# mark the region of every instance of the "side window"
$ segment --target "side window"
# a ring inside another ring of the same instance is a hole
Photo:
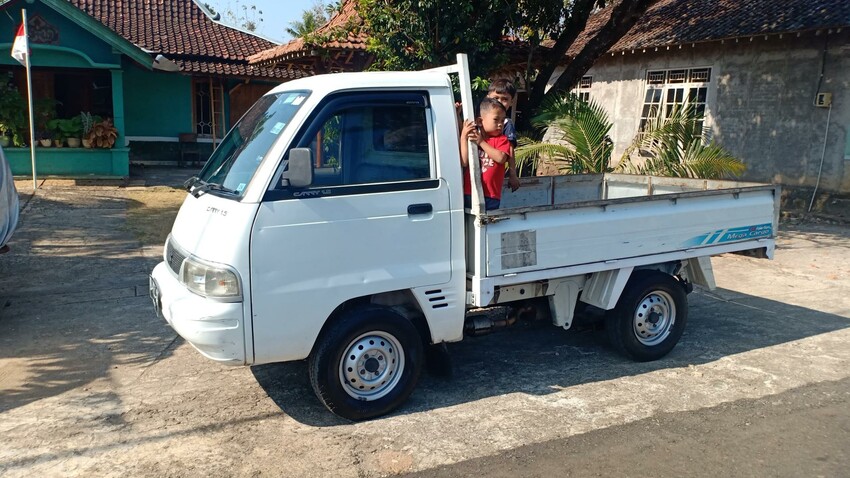
[[[352,101],[340,103],[338,107],[325,112],[307,132],[308,137],[302,139],[299,146],[311,148],[314,164],[314,187],[342,186],[407,181],[432,178],[426,106],[411,101],[381,102]]]
[[[342,143],[342,127],[344,115],[341,113],[330,116],[323,124],[310,147],[314,161],[314,184],[318,186],[344,185],[341,159],[342,155],[341,147]]]

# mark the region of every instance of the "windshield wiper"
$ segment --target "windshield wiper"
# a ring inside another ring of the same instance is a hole
[[[202,180],[198,179],[195,184],[202,183],[200,186],[194,188],[189,191],[193,196],[197,198],[202,193],[210,191],[214,191],[227,194],[228,195],[238,195],[238,192],[229,188],[223,186],[219,184],[211,183],[207,183]]]

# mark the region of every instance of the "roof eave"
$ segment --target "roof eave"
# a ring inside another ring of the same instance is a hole
[[[86,29],[101,39],[119,52],[127,56],[147,69],[151,70],[153,63],[152,57],[139,47],[101,23],[83,11],[74,6],[66,0],[42,0],[42,3],[53,9],[75,23]]]

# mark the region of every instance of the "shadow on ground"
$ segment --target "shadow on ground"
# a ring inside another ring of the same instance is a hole
[[[147,294],[147,275],[155,261],[141,255],[139,242],[124,229],[126,212],[129,202],[113,190],[93,190],[83,194],[78,190],[54,190],[39,192],[27,204],[16,232],[11,241],[12,251],[0,257],[0,395],[0,413],[69,391],[109,375],[112,369],[147,363],[170,353],[174,334],[155,315]]]
[[[468,338],[461,342],[448,345],[454,372],[450,379],[424,374],[410,399],[394,414],[409,414],[471,402],[489,397],[515,393],[543,395],[581,384],[604,381],[666,369],[709,363],[728,356],[798,340],[850,327],[849,318],[737,293],[734,301],[722,300],[719,296],[733,291],[717,290],[717,294],[698,291],[690,295],[690,313],[686,330],[679,344],[667,357],[655,362],[637,363],[620,356],[608,345],[606,333],[601,326],[565,331],[546,323],[521,323],[511,328],[481,338]],[[255,378],[282,411],[302,423],[314,426],[333,426],[349,423],[326,411],[314,395],[308,381],[305,362],[256,366],[252,368]]]

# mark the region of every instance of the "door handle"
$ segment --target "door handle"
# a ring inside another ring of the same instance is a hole
[[[418,215],[431,213],[434,209],[430,203],[421,203],[419,204],[415,204],[409,205],[407,209],[408,215]]]

